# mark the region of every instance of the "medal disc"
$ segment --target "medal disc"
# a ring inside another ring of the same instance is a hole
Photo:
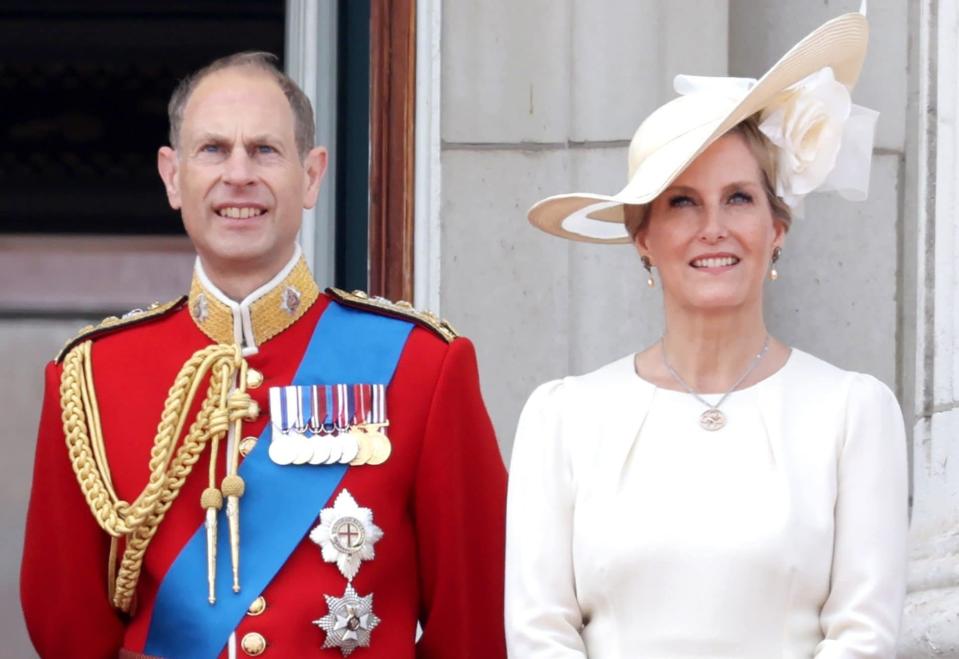
[[[367,464],[372,454],[371,448],[367,433],[359,433],[354,437],[358,447],[357,455],[350,463],[350,465],[357,466]]]
[[[314,435],[311,439],[312,455],[308,463],[314,465],[325,464],[329,456],[331,448],[330,447],[329,437],[321,435]]]
[[[376,465],[382,464],[391,456],[391,443],[387,437],[381,432],[374,432],[369,434],[369,439],[371,446],[371,456],[367,464]]]
[[[330,452],[323,464],[334,464],[338,462],[342,453],[342,447],[343,443],[341,434],[333,436],[328,436],[326,439],[330,448]]]
[[[344,464],[349,464],[355,459],[359,450],[359,445],[356,436],[353,432],[342,435],[342,453],[339,460],[339,463]]]
[[[290,437],[287,435],[275,433],[271,441],[268,452],[269,457],[275,464],[282,465],[287,465],[292,464],[295,454],[295,447]]]
[[[301,434],[296,436],[295,441],[295,454],[293,460],[293,464],[301,465],[302,464],[307,464],[312,456],[312,447],[311,443],[307,437]]]
[[[714,408],[710,408],[701,414],[700,419],[700,424],[706,431],[717,431],[724,427],[726,423],[725,415],[718,409]]]

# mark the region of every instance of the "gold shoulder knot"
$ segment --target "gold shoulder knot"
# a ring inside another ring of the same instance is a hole
[[[328,288],[326,292],[336,300],[344,305],[411,321],[432,331],[447,342],[451,342],[460,335],[449,322],[428,311],[420,311],[414,308],[409,302],[403,301],[394,302],[379,296],[372,296],[363,291],[358,290],[349,292],[336,288]]]
[[[77,335],[68,340],[55,358],[55,362],[59,363],[73,346],[87,339],[94,338],[112,332],[117,329],[135,325],[140,323],[166,314],[176,309],[188,299],[184,297],[165,303],[154,302],[145,309],[134,309],[120,316],[108,316],[95,325],[88,325],[80,329]]]

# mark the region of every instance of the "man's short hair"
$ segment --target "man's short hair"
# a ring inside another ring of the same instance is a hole
[[[170,129],[169,136],[171,147],[178,148],[184,109],[194,90],[203,79],[216,72],[233,68],[251,68],[266,73],[272,77],[286,96],[294,115],[294,135],[299,155],[302,160],[315,145],[315,124],[312,106],[308,98],[295,82],[277,67],[278,57],[272,53],[251,51],[233,54],[220,58],[182,79],[173,92],[168,105],[168,112]]]

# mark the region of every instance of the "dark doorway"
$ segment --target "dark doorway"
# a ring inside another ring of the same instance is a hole
[[[218,57],[242,50],[265,50],[283,57],[285,4],[283,0],[116,0],[78,1],[33,0],[0,3],[0,199],[0,233],[145,234],[182,234],[179,216],[168,207],[155,166],[156,149],[167,142],[166,104],[174,86],[185,74]]]

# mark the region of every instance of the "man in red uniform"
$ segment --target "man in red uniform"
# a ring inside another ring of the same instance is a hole
[[[317,288],[295,242],[303,209],[314,206],[326,165],[326,150],[313,146],[313,112],[304,94],[263,55],[246,54],[218,60],[182,83],[170,101],[171,146],[159,149],[158,166],[172,207],[179,210],[199,256],[189,297],[87,328],[48,366],[21,576],[21,599],[30,636],[42,657],[312,657],[490,659],[505,656],[502,623],[503,519],[506,474],[480,394],[473,346],[436,318],[380,299]]]

